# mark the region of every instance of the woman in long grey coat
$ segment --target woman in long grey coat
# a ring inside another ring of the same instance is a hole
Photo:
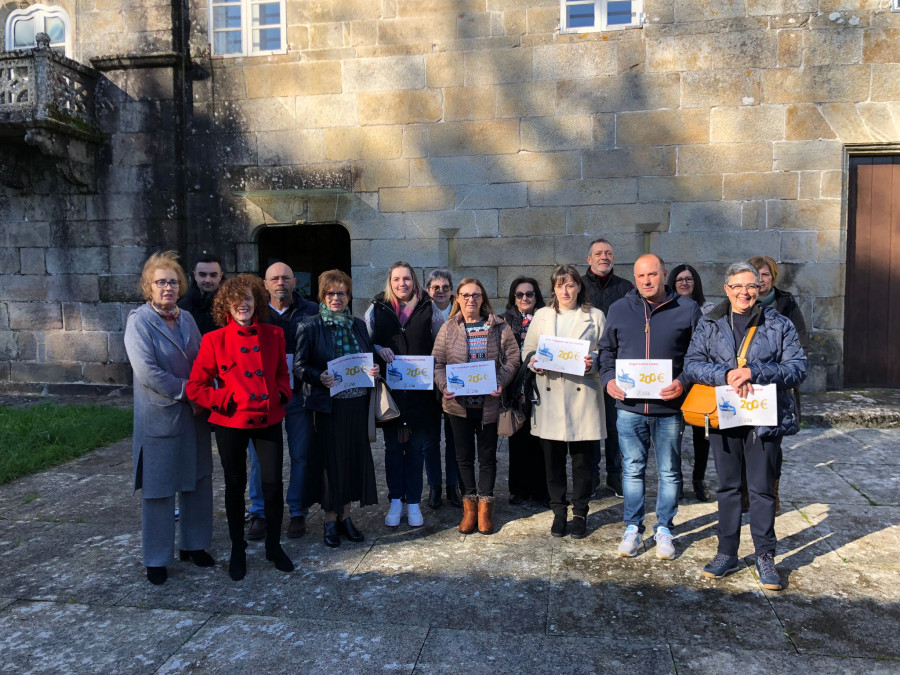
[[[180,559],[206,568],[216,563],[205,549],[210,546],[212,533],[212,471],[210,429],[205,415],[186,398],[185,387],[200,346],[201,335],[191,315],[178,309],[176,301],[187,289],[186,277],[173,251],[152,255],[144,265],[140,285],[147,303],[129,313],[125,334],[125,346],[134,374],[134,422],[133,445],[134,488],[142,491],[142,534],[143,560],[150,583],[161,584],[167,579],[166,566],[172,561],[175,530],[175,493],[179,494],[180,524]]]

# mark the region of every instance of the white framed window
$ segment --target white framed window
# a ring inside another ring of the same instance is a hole
[[[71,24],[67,13],[62,7],[38,4],[22,9],[12,11],[6,21],[5,40],[6,50],[32,49],[36,47],[36,35],[42,32],[50,35],[50,48],[71,58],[72,46]]]
[[[900,0],[892,0],[892,11],[895,12],[900,12]]]
[[[644,16],[642,10],[642,0],[560,0],[561,12],[560,33],[573,33],[594,32],[639,27],[643,25]]]
[[[286,43],[285,0],[210,0],[210,19],[212,54],[220,56],[245,56],[284,53]]]

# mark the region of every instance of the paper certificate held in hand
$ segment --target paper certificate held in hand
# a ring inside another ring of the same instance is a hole
[[[585,365],[584,358],[589,352],[590,343],[584,340],[558,337],[547,335],[541,335],[538,342],[538,347],[535,357],[536,361],[534,367],[538,369],[578,375],[585,375]]]
[[[463,364],[447,364],[446,369],[447,382],[446,387],[448,391],[460,396],[468,395],[469,396],[488,395],[497,390],[496,375],[496,367],[494,361],[477,361]]]
[[[778,425],[777,412],[777,387],[773,384],[768,385],[754,385],[752,393],[748,394],[747,398],[741,398],[729,385],[715,387],[719,417],[719,429],[725,429],[742,426],[774,426]]]
[[[341,392],[353,388],[369,388],[374,387],[374,378],[368,374],[374,363],[372,353],[359,353],[345,356],[328,362],[327,369],[335,377],[335,384],[329,389],[332,397]]]
[[[389,388],[399,390],[433,390],[433,356],[395,356],[394,361],[386,366],[386,381]]]
[[[657,399],[661,398],[660,391],[672,383],[672,359],[660,359],[656,360],[642,359],[616,359],[615,371],[616,375],[615,383],[625,394],[626,398],[646,398]]]

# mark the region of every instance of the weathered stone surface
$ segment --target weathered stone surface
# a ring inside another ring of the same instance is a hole
[[[718,107],[711,110],[710,123],[710,143],[734,142],[743,143],[754,141],[767,141],[782,140],[784,136],[784,127],[785,111],[784,106],[746,106],[742,107]]]
[[[521,120],[521,148],[526,151],[541,152],[586,149],[590,149],[592,142],[592,118],[586,115],[582,116],[557,116],[550,117],[528,118]]]
[[[486,119],[493,119],[495,115],[495,95],[494,88],[489,86],[475,86],[471,87],[450,87],[443,90],[444,102],[443,119],[447,121]],[[434,121],[440,117],[440,101],[437,102],[438,114],[432,120],[412,120],[415,121]]]
[[[330,160],[344,160],[395,159],[401,156],[401,147],[402,127],[398,126],[382,127],[332,128],[324,130],[324,158]]]
[[[581,78],[590,78],[616,73],[614,45],[594,42],[539,46],[534,48],[534,80],[567,80]]]
[[[840,225],[841,209],[840,200],[780,200],[767,202],[767,220],[771,227],[786,230],[838,230]]]
[[[810,66],[828,66],[838,64],[857,64],[863,60],[863,30],[859,28],[852,28],[848,27],[840,30],[818,30],[804,31],[803,42],[804,64]]]
[[[759,103],[759,70],[736,69],[734,70],[712,70],[690,71],[681,74],[681,106],[685,108],[719,106],[753,105]]]
[[[772,143],[745,143],[719,143],[707,145],[691,145],[678,148],[678,171],[680,175],[695,175],[711,173],[740,173],[756,171],[770,171],[773,166]]]
[[[697,202],[673,203],[671,207],[671,231],[693,231],[728,232],[741,223],[741,203],[728,201],[713,201],[711,202]]]
[[[428,156],[485,155],[515,153],[520,149],[519,120],[450,122],[432,127],[429,131],[428,146]]]
[[[676,153],[674,148],[664,147],[660,148],[644,148],[600,150],[585,152],[583,156],[584,172],[586,178],[600,178],[631,177],[661,175],[671,175],[675,174]]]
[[[527,83],[501,84],[494,86],[496,102],[496,118],[517,117],[540,117],[554,114],[557,108],[557,84],[552,82],[525,82]],[[561,107],[559,112],[564,112]]]
[[[639,198],[641,202],[714,201],[723,198],[722,176],[717,174],[710,175],[662,177],[647,177],[639,179]]]
[[[728,174],[724,175],[723,195],[725,199],[749,200],[753,199],[782,200],[797,199],[799,178],[797,173],[765,173],[761,172],[748,174]]]
[[[678,74],[672,73],[662,74],[631,74],[585,79],[564,80],[558,83],[556,89],[557,110],[561,114],[578,114],[648,110],[660,108],[673,108],[678,107],[680,78]]]
[[[785,139],[790,140],[802,140],[829,139],[836,138],[836,134],[822,115],[820,107],[812,104],[787,105],[786,112],[786,120]]]
[[[456,209],[506,209],[523,207],[527,205],[527,187],[525,183],[501,183],[476,186],[459,187],[455,188]]]
[[[441,118],[441,95],[439,91],[429,90],[412,90],[414,91],[363,92],[358,95],[358,120],[360,125],[384,125],[435,122]]]
[[[567,209],[567,230],[569,234],[595,236],[605,236],[610,233],[633,233],[645,226],[653,225],[655,229],[667,229],[669,222],[669,204],[640,203],[600,206],[575,207]],[[586,257],[590,239],[584,246],[583,256]],[[616,248],[616,257],[620,256],[619,248]],[[577,258],[582,258],[580,253]]]
[[[341,94],[342,68],[339,62],[308,62],[273,65],[248,66],[244,67],[247,98],[268,98],[282,96],[309,96],[323,94]]]
[[[627,112],[616,115],[616,141],[618,146],[643,146],[678,145],[696,143],[705,143],[709,141],[709,111],[704,109],[691,109],[687,110],[661,110],[645,112]]]
[[[544,181],[549,179],[564,180],[577,179],[581,177],[581,160],[580,153],[575,152],[541,153],[520,152],[513,155],[498,155],[485,158],[484,169],[488,182]]]
[[[384,188],[379,191],[379,207],[382,212],[433,211],[454,208],[454,189],[443,187],[411,187],[407,188]]]
[[[27,331],[60,329],[63,327],[61,307],[59,303],[52,303],[35,302],[31,303],[8,303],[8,327],[13,330],[29,330]]]
[[[316,96],[296,96],[296,119],[298,128],[316,128],[338,126],[354,126],[357,122],[357,96],[349,94],[327,94]]]
[[[502,237],[562,234],[566,234],[566,208],[522,208],[520,209],[505,209],[500,211],[499,222],[499,232]]]
[[[423,56],[398,56],[372,59],[358,59],[344,63],[342,72],[343,92],[381,91],[397,89],[422,89],[425,85],[425,61]],[[341,89],[331,92],[319,92],[322,93],[341,93]],[[338,87],[342,78],[338,77]]]
[[[378,160],[358,161],[352,163],[353,179],[353,190],[360,192],[371,192],[383,187],[402,187],[410,185],[410,161],[403,159],[394,160]]]
[[[869,88],[869,72],[866,66],[850,65],[834,67],[819,66],[797,69],[762,70],[762,103],[800,103],[805,102],[818,103],[832,101],[847,101],[866,100]]]
[[[609,179],[607,180],[558,181],[549,181],[534,183],[529,186],[529,205],[534,206],[572,206],[602,204],[630,203],[636,201],[637,191],[637,179]]]
[[[430,88],[436,88],[462,86],[465,84],[465,54],[461,52],[439,52],[426,55],[426,86]]]
[[[260,166],[277,166],[321,161],[326,158],[326,134],[321,130],[299,130],[297,131],[281,131],[261,132],[257,134],[257,158]],[[334,142],[335,133],[331,138],[332,145],[327,148],[332,153],[326,159],[353,159],[347,153],[346,147]],[[360,133],[356,138],[362,138],[364,133]],[[360,151],[366,152],[370,145]],[[399,147],[399,132],[396,141]]]
[[[900,96],[900,64],[892,63],[890,64],[874,64],[872,67],[872,77],[871,100],[876,101],[896,101]]]
[[[646,71],[651,72],[666,72],[699,71],[712,69],[712,38],[708,35],[690,35],[682,36],[663,37],[648,41],[646,49]]]

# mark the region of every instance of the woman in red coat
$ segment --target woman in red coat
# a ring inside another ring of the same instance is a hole
[[[266,522],[266,559],[273,562],[278,570],[290,573],[295,567],[279,544],[283,511],[282,459],[283,449],[281,422],[285,415],[284,408],[292,396],[285,355],[285,341],[282,329],[268,324],[268,296],[262,281],[253,275],[241,274],[223,283],[214,301],[213,316],[221,328],[204,336],[187,385],[187,393],[192,401],[210,410],[210,424],[215,425],[216,440],[225,478],[225,507],[232,547],[229,574],[235,582],[246,575],[246,542],[244,538],[244,495],[247,483],[246,459],[248,443],[253,440],[260,462]]]

